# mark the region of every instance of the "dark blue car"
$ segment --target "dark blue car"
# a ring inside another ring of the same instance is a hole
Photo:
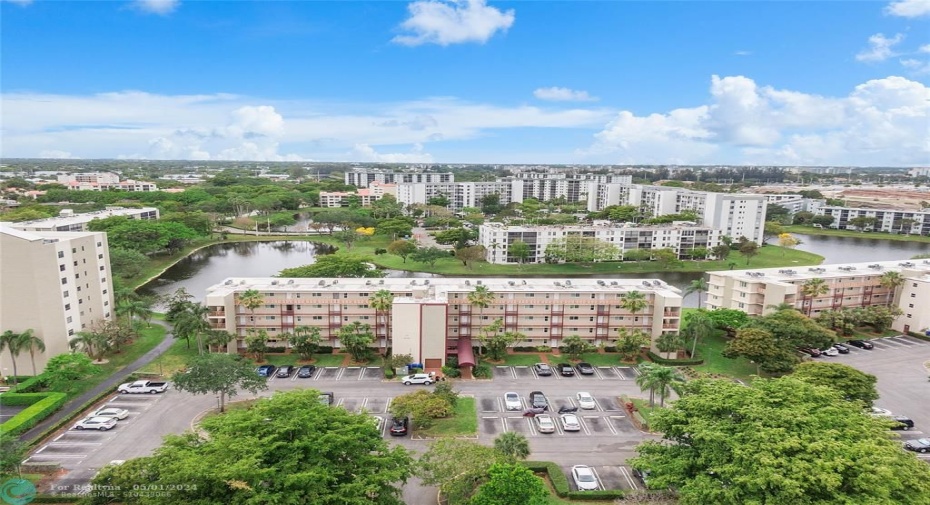
[[[272,377],[276,369],[275,365],[260,365],[256,370],[260,377]]]

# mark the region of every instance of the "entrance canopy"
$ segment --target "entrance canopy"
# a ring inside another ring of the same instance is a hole
[[[458,341],[458,362],[459,366],[475,366],[475,360],[470,337],[460,337]]]

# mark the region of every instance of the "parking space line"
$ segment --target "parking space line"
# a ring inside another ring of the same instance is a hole
[[[886,337],[878,339],[881,343],[886,344],[891,344],[896,347],[907,347],[907,346],[903,344],[893,340],[891,340],[891,337]]]
[[[293,382],[296,381],[298,377],[296,370],[295,371],[292,375],[290,379],[292,383]]]
[[[340,398],[336,401],[335,406],[342,406],[344,402],[344,398]]]
[[[587,426],[585,421],[584,420],[584,416],[577,416],[578,419],[584,433],[590,437],[591,433]]]
[[[600,490],[606,489],[597,471],[594,467],[590,467],[591,470],[595,477],[598,484],[598,489],[602,489]]]
[[[608,366],[600,366],[595,368],[603,374],[611,374],[612,378],[618,378],[621,380],[625,380],[623,376],[616,370],[612,367]],[[609,370],[609,372],[606,371]]]
[[[598,367],[592,367],[594,371],[594,375],[600,380],[605,380],[604,378],[598,370]]]
[[[616,429],[610,421],[609,418],[611,416],[607,416],[606,423],[605,423],[610,431],[611,431],[613,435],[617,435],[618,433]]]
[[[907,346],[911,346],[918,345],[910,341],[899,336],[896,337],[889,337],[890,340],[891,338],[894,342],[906,345]]]
[[[345,373],[346,369],[347,368],[342,368],[340,367],[335,378],[336,380],[340,380],[342,376]],[[332,367],[335,368],[337,367]]]
[[[623,476],[630,485],[633,490],[639,489],[635,481],[632,477],[630,473],[622,466],[617,466]]]
[[[367,410],[368,398],[369,397],[364,397],[360,405],[357,410],[358,412],[362,412],[363,410]]]
[[[529,368],[525,366],[512,366],[514,367],[510,367],[510,370],[513,378],[516,379],[517,379],[516,369],[519,368]]]

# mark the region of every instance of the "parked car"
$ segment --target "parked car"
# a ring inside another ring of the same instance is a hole
[[[112,417],[118,420],[126,419],[128,415],[128,410],[116,408],[104,408],[90,414],[90,417]]]
[[[576,367],[579,373],[583,375],[593,375],[595,372],[594,367],[589,363],[585,362],[581,362],[576,365]]]
[[[537,363],[534,365],[534,369],[537,375],[542,376],[552,376],[552,371],[551,367],[547,364],[543,363]]]
[[[577,401],[578,405],[581,409],[591,410],[596,408],[596,403],[593,397],[590,393],[584,392],[579,392],[576,396]]]
[[[841,354],[848,354],[850,351],[849,347],[845,345],[840,343],[837,343],[832,346]]]
[[[553,433],[557,430],[554,422],[551,416],[547,414],[540,414],[535,416],[534,417],[535,421],[537,430],[541,433]]]
[[[870,350],[874,348],[873,344],[871,342],[864,340],[848,340],[846,343],[853,346],[858,348]]]
[[[839,352],[838,350],[831,346],[824,349],[821,349],[820,352],[822,356],[827,356],[831,357],[836,356],[840,353]]]
[[[256,368],[257,374],[261,377],[271,377],[274,373],[277,368],[273,365],[262,365]]]
[[[334,404],[334,393],[330,392],[324,392],[318,395],[318,400],[324,405],[330,406]]]
[[[314,365],[304,365],[299,368],[297,374],[298,378],[311,378],[315,372],[316,368]]]
[[[581,431],[581,426],[578,417],[574,414],[569,413],[565,413],[560,416],[562,427],[564,431]]]
[[[96,417],[92,416],[84,419],[75,424],[74,429],[79,430],[92,429],[106,431],[115,427],[117,423],[117,419],[113,417],[102,417],[98,416]]]
[[[567,363],[560,363],[556,365],[556,368],[562,376],[574,376],[575,372],[574,368],[571,364]]]
[[[571,473],[576,486],[581,491],[597,490],[599,486],[597,479],[592,469],[585,465],[576,465],[571,468]]]
[[[518,393],[514,392],[507,392],[504,396],[504,401],[506,410],[518,410],[522,409],[522,404],[519,397]]]
[[[384,424],[384,418],[380,416],[376,415],[371,415],[370,418],[375,426],[379,433],[382,432]]]
[[[283,365],[277,369],[276,377],[281,378],[289,378],[292,373],[293,373],[294,367],[290,365]]]
[[[892,416],[889,418],[896,423],[889,429],[896,430],[900,430],[907,431],[915,426],[914,422],[910,418],[903,416]]]
[[[648,483],[650,472],[649,470],[642,470],[633,468],[632,475],[642,483],[644,488],[649,489]]]
[[[529,394],[530,404],[531,408],[538,409],[543,409],[544,412],[549,409],[549,405],[547,399],[543,393],[539,391],[534,391]]]
[[[808,355],[815,358],[821,356],[821,353],[819,349],[802,347],[797,349],[799,350],[799,351]]]
[[[893,416],[892,412],[890,410],[874,406],[870,408],[870,412],[872,415],[879,416],[889,416],[887,417]]]
[[[118,392],[122,394],[130,393],[129,394],[147,393],[154,394],[161,393],[167,390],[168,386],[168,382],[159,382],[142,380],[129,383],[121,384],[118,388]]]
[[[904,443],[904,447],[909,450],[918,452],[923,453],[927,453],[930,449],[930,438],[919,438],[921,439],[908,440]]]
[[[409,426],[409,418],[405,416],[403,417],[396,417],[392,418],[390,432],[391,436],[403,436],[407,435]]]
[[[418,374],[414,374],[405,376],[401,378],[401,382],[405,385],[418,384],[422,384],[429,385],[433,383],[433,379],[431,375],[422,373]]]

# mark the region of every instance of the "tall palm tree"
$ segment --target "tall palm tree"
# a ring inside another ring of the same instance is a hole
[[[654,378],[651,374],[651,370],[658,365],[650,363],[643,363],[638,367],[639,373],[635,380],[636,385],[640,387],[642,391],[649,389],[649,400],[650,406],[654,406],[655,392],[656,384]]]
[[[707,283],[703,277],[693,280],[684,291],[685,295],[697,292],[698,296],[698,309],[702,308],[702,293],[706,293],[709,287]]]
[[[106,334],[94,332],[78,332],[73,339],[68,342],[72,350],[80,350],[86,354],[94,361],[100,361],[109,349],[109,340]]]
[[[705,311],[701,310],[697,312],[690,313],[686,320],[685,329],[687,333],[693,340],[691,353],[691,357],[694,358],[698,341],[712,334],[716,327],[714,323]]]
[[[182,313],[175,319],[174,325],[174,334],[179,338],[184,338],[188,340],[188,348],[189,346],[189,340],[192,336],[197,340],[198,352],[201,356],[204,352],[203,337],[210,329],[210,325],[206,317],[210,309],[199,302],[190,305],[186,311]]]
[[[648,307],[649,303],[644,294],[634,290],[621,295],[620,307],[630,312],[633,316],[632,322],[635,322],[635,318],[636,314]],[[632,323],[631,328],[634,326]]]
[[[251,316],[253,330],[256,326],[256,322],[254,318],[254,314],[256,309],[264,305],[264,297],[258,290],[250,289],[243,292],[239,297],[239,303],[249,311]]]
[[[681,391],[681,387],[685,382],[685,380],[674,367],[660,366],[656,366],[651,368],[650,372],[655,388],[658,392],[660,397],[660,406],[664,408],[664,399],[674,391],[677,393]]]
[[[151,302],[142,298],[124,299],[117,302],[115,312],[118,317],[128,317],[130,321],[137,319],[146,323],[151,319],[153,312],[151,308]]]
[[[40,352],[45,352],[46,348],[43,340],[34,334],[33,329],[26,329],[21,335],[22,345],[22,349],[29,351],[32,366],[33,376],[37,375],[34,356],[36,349]]]
[[[812,312],[813,304],[817,297],[827,294],[830,290],[830,288],[822,278],[812,278],[801,285],[802,302],[805,301],[809,302],[807,308],[808,318]]]
[[[903,276],[899,272],[893,271],[890,271],[883,273],[880,279],[880,285],[892,291],[893,297],[892,304],[897,306],[897,302],[899,293],[898,288],[904,284],[905,280]]]
[[[490,292],[487,286],[483,285],[477,285],[474,290],[467,295],[467,300],[469,304],[479,308],[479,318],[483,319],[483,310],[488,307],[494,301],[495,297],[494,293]],[[476,335],[474,315],[473,317],[472,315],[471,334]]]
[[[11,356],[12,365],[13,369],[14,385],[18,385],[18,372],[16,363],[16,359],[23,349],[24,345],[23,333],[16,333],[10,330],[6,330],[0,337],[0,353],[4,350],[8,350]]]
[[[369,304],[376,312],[376,333],[382,322],[388,339],[391,337],[391,312],[394,296],[392,292],[385,289],[381,289],[370,296],[369,300]]]
[[[502,434],[494,439],[494,448],[510,460],[523,460],[527,458],[531,452],[527,438],[523,434],[510,431]]]

